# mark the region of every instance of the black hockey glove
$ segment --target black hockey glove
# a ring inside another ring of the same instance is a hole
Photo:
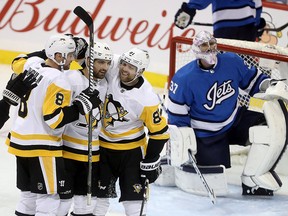
[[[99,91],[95,89],[92,93],[91,91],[90,93],[89,88],[87,88],[78,95],[73,102],[73,104],[77,105],[78,108],[80,113],[83,115],[87,114],[88,113],[92,110],[97,107],[101,104],[101,101],[99,97]]]
[[[77,60],[83,59],[85,58],[85,54],[87,50],[88,46],[88,44],[84,38],[76,37],[75,38],[73,34],[65,34],[66,36],[70,36],[74,41],[76,45],[75,55]]]
[[[149,179],[149,183],[152,183],[156,181],[159,176],[162,172],[162,169],[160,164],[161,160],[160,156],[159,155],[152,159],[145,159],[141,162],[140,163],[140,175],[143,180],[143,185],[147,177],[148,181]]]
[[[31,90],[37,86],[35,74],[30,73],[26,78],[26,75],[28,71],[26,69],[25,71],[17,76],[16,74],[12,74],[12,75],[6,86],[6,88],[3,92],[3,99],[8,103],[14,106],[18,105],[18,102],[19,104],[21,98]]]
[[[192,21],[196,13],[196,9],[192,8],[189,8],[187,3],[185,2],[184,1],[181,7],[177,12],[175,15],[174,23],[178,28],[183,29],[185,28],[192,23]]]
[[[260,22],[259,25],[256,26],[256,36],[257,38],[261,38],[262,35],[264,31],[264,29],[266,25],[266,20],[264,18],[260,18]]]

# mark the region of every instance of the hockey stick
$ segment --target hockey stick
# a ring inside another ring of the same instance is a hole
[[[143,198],[142,200],[140,212],[140,216],[145,216],[141,214],[143,214],[144,206],[146,203],[148,199],[149,182],[149,180],[147,178],[145,179],[144,188]]]
[[[213,24],[211,23],[204,23],[196,22],[192,22],[191,25],[195,25],[204,26],[213,26]]]
[[[214,205],[216,202],[216,197],[212,188],[210,188],[203,175],[200,171],[198,167],[197,166],[196,162],[192,153],[192,151],[189,147],[188,152],[189,159],[193,166],[196,172],[199,176],[202,182],[205,187],[212,202]]]
[[[286,28],[288,25],[288,23],[284,24],[284,25],[277,28],[265,28],[262,30],[269,31],[274,31],[279,32]],[[196,22],[192,22],[191,25],[207,26],[213,26],[213,24],[211,23],[204,23]]]
[[[93,76],[94,53],[93,46],[94,48],[94,28],[93,21],[91,17],[81,6],[77,6],[74,10],[73,12],[86,24],[89,29],[89,59],[90,57],[89,66],[89,91],[93,93],[92,83],[94,83]],[[92,124],[93,120],[92,115],[92,109],[89,113],[88,132],[88,166],[87,187],[87,205],[91,205],[92,187]]]
[[[288,25],[288,23],[285,24],[277,28],[264,28],[264,30],[269,31],[274,31],[279,32],[286,28]]]

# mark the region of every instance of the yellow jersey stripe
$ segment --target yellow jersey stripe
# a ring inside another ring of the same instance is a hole
[[[49,140],[57,142],[60,142],[61,141],[61,137],[53,136],[51,135],[37,134],[24,135],[17,133],[13,131],[11,131],[11,137],[12,137],[22,140]]]
[[[140,132],[144,130],[144,126],[139,127],[141,128],[136,128],[123,133],[114,134],[107,131],[103,128],[101,128],[101,132],[108,137],[113,138],[120,138],[126,136],[127,136]]]

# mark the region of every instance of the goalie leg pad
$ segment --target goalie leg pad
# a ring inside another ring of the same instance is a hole
[[[197,150],[197,146],[195,134],[193,129],[189,127],[178,127],[174,125],[169,125],[170,134],[171,152],[171,165],[175,166],[179,166],[186,161],[189,160],[187,153],[187,150],[190,148],[195,156]]]
[[[184,164],[181,168],[175,167],[175,180],[176,186],[186,192],[198,195],[208,196],[207,191],[204,186],[199,176],[196,172],[192,164]],[[197,166],[203,175],[208,184],[217,196],[226,196],[228,192],[226,175],[225,172],[225,167],[222,165],[215,166]]]
[[[262,188],[274,191],[279,189],[282,184],[279,178],[275,172],[272,172],[275,167],[284,148],[286,144],[286,133],[287,127],[285,117],[287,111],[281,107],[280,102],[274,100],[272,101],[268,101],[264,103],[263,108],[265,116],[267,122],[267,126],[255,126],[250,128],[249,133],[249,139],[252,144],[246,162],[241,179],[243,184],[249,187],[254,188]]]

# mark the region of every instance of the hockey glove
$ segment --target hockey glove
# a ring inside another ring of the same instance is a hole
[[[141,162],[140,163],[140,175],[143,180],[143,184],[147,178],[148,179],[150,184],[156,181],[159,176],[162,172],[162,169],[160,164],[161,160],[161,159],[159,155],[152,159],[145,159]]]
[[[76,45],[75,56],[77,60],[82,59],[86,58],[85,57],[85,54],[87,50],[88,44],[84,38],[76,37],[75,38],[73,34],[65,34],[66,36],[70,36],[74,41]]]
[[[280,81],[286,81],[286,79],[267,79],[265,80],[261,83],[259,87],[261,89],[259,90],[265,92],[269,87],[274,86]]]
[[[266,20],[264,18],[260,18],[260,22],[259,23],[256,27],[256,36],[257,38],[261,38],[262,35],[264,31],[264,29],[266,25]]]
[[[89,88],[87,88],[78,95],[73,102],[73,104],[77,105],[78,108],[80,113],[83,115],[87,114],[92,110],[97,107],[101,104],[101,101],[99,97],[99,91],[95,89],[92,93],[91,91],[90,93]]]
[[[31,90],[37,86],[35,74],[30,73],[26,78],[26,76],[28,71],[26,69],[25,71],[17,76],[16,74],[13,74],[7,84],[6,88],[3,92],[3,99],[8,103],[14,106],[18,105],[18,102],[19,104],[21,98]]]
[[[73,39],[76,45],[75,55],[77,60],[82,59],[86,58],[85,57],[85,54],[87,50],[88,44],[85,39],[77,37],[73,37]]]
[[[177,12],[175,16],[174,23],[178,28],[183,29],[185,28],[192,23],[192,21],[196,13],[196,9],[192,8],[189,8],[187,3],[185,2],[184,2],[181,7]]]

